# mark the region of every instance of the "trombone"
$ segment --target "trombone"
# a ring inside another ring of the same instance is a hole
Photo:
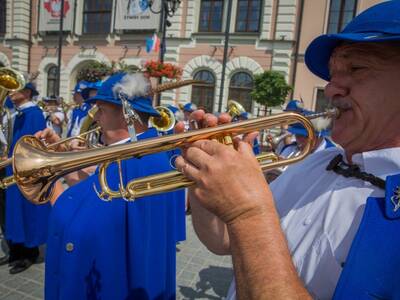
[[[53,194],[52,184],[65,174],[94,165],[102,164],[99,169],[99,181],[102,189],[98,194],[101,199],[108,200],[119,197],[132,201],[139,197],[166,192],[187,187],[194,184],[178,171],[173,171],[130,181],[125,188],[121,183],[119,191],[112,191],[106,182],[106,167],[113,162],[120,164],[121,160],[132,158],[169,150],[177,148],[201,139],[215,139],[226,144],[232,144],[231,136],[244,134],[266,128],[277,126],[283,123],[302,123],[308,133],[308,143],[298,156],[287,159],[271,156],[265,159],[265,155],[259,156],[260,166],[263,171],[291,164],[302,160],[311,152],[316,139],[313,126],[310,119],[320,117],[335,117],[339,114],[336,109],[327,112],[305,117],[295,112],[290,112],[233,123],[188,132],[149,139],[131,143],[76,152],[54,152],[48,151],[46,146],[39,140],[32,136],[24,136],[15,144],[12,160],[14,178],[22,194],[33,203],[40,204],[47,202]]]
[[[93,145],[90,140],[90,134],[99,134],[101,130],[101,126],[98,126],[81,134],[71,137],[62,139],[57,142],[50,144],[46,146],[47,150],[55,150],[59,146],[65,144],[66,146],[68,142],[76,139],[84,143],[90,148],[97,148],[99,144]],[[15,178],[12,174],[10,176],[0,179],[0,189],[6,189],[16,183]],[[0,162],[0,170],[12,164],[12,157]],[[68,147],[67,145],[67,150],[71,150]]]

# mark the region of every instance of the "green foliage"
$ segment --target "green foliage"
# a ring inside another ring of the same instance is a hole
[[[267,107],[276,106],[283,104],[290,91],[292,90],[292,87],[287,84],[285,79],[283,75],[279,72],[275,71],[265,71],[264,73],[260,74],[254,76],[254,88],[251,93],[252,99],[258,103]]]
[[[127,64],[123,62],[117,62],[119,63],[112,62],[111,65],[103,62],[93,61],[84,66],[78,73],[77,77],[77,81],[82,81],[82,80],[91,82],[95,82],[101,80],[102,80],[106,77],[119,72],[123,72],[132,73],[136,72],[141,69],[136,66]]]

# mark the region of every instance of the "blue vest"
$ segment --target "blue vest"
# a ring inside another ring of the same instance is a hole
[[[68,129],[67,133],[67,137],[71,137],[72,131],[73,130],[76,123],[80,124],[81,120],[87,116],[88,111],[89,111],[91,106],[88,104],[84,103],[81,107],[77,107],[73,109],[71,118]]]
[[[99,200],[92,186],[99,188],[97,173],[65,191],[56,202],[51,213],[46,258],[45,298],[50,300],[73,299],[98,299],[105,300],[124,299],[175,299],[176,279],[176,243],[181,237],[182,231],[180,227],[185,225],[184,202],[180,195],[174,192],[145,197],[129,202],[119,198],[109,202]],[[132,179],[170,170],[168,155],[164,152],[122,162],[122,176],[125,182]],[[112,164],[108,169],[107,178],[112,189],[118,189],[118,178],[116,164]],[[157,133],[153,128],[139,136],[139,139],[155,137]]]
[[[51,207],[50,204],[38,205],[31,204],[21,193],[15,184],[6,190],[6,211],[5,234],[7,239],[15,243],[22,243],[28,247],[38,246],[45,243],[47,236],[48,219]],[[36,106],[32,106],[21,110],[16,116],[13,128],[13,138],[9,154],[10,158],[12,154],[16,143],[23,135],[32,135],[38,131],[46,128],[45,120],[42,112],[40,108]],[[6,168],[7,176],[13,175],[12,166]]]
[[[334,294],[334,299],[400,299],[400,286],[399,281],[400,261],[400,175],[386,177],[386,194],[385,198],[368,198],[366,204],[365,211],[356,235],[353,241],[346,261]]]

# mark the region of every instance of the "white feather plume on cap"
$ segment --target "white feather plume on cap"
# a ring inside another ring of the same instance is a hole
[[[118,95],[122,93],[125,96],[129,99],[131,99],[135,97],[146,96],[149,94],[151,87],[149,79],[144,76],[143,73],[135,73],[133,74],[127,74],[122,78],[120,82],[114,85],[113,90],[114,95]]]

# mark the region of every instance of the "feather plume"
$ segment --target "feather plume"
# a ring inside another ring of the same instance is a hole
[[[116,95],[122,93],[130,99],[136,97],[145,96],[149,94],[150,88],[150,83],[148,79],[141,73],[135,73],[133,74],[128,74],[123,77],[120,82],[116,84],[113,88],[113,93]]]
[[[332,120],[331,118],[319,117],[321,118],[312,119],[311,121],[314,127],[317,132],[327,129],[331,124]]]

